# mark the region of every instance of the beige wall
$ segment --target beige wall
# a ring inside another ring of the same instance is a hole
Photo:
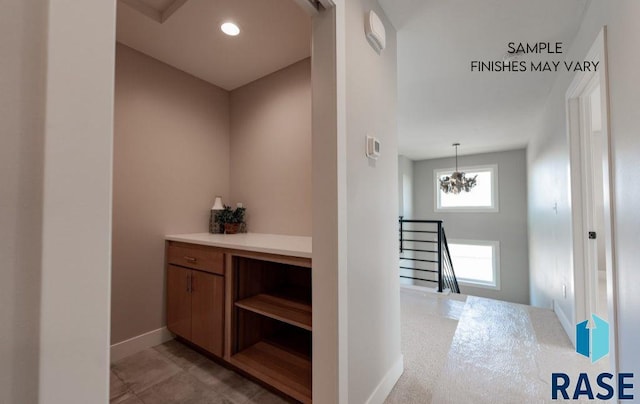
[[[637,247],[640,225],[638,206],[640,202],[640,192],[637,187],[629,186],[629,178],[640,171],[640,138],[637,133],[640,122],[637,112],[640,108],[640,84],[637,67],[640,63],[640,53],[628,51],[636,48],[640,30],[637,19],[640,14],[640,3],[633,0],[623,0],[614,2],[591,2],[575,40],[566,57],[568,61],[583,59],[603,26],[607,26],[607,39],[611,150],[613,170],[613,193],[614,229],[617,281],[614,286],[618,294],[616,305],[618,313],[617,326],[619,372],[640,372],[640,349],[636,340],[640,334],[640,295],[636,288],[640,281],[640,273],[637,269],[640,258],[640,251]],[[562,311],[572,324],[585,319],[575,318],[575,288],[573,284],[572,261],[571,208],[568,181],[569,150],[566,131],[565,94],[574,74],[563,73],[557,79],[543,112],[538,135],[528,147],[530,283],[532,305],[551,308],[555,303],[556,310]],[[562,295],[562,284],[567,284],[567,297]],[[558,202],[558,214],[551,208]]]
[[[334,7],[313,17],[312,52],[312,155],[313,231],[313,286],[313,357],[323,359],[313,361],[313,401],[317,403],[347,403],[348,399],[347,288],[346,201],[346,131],[344,106],[344,21],[345,9],[344,2],[338,2]]]
[[[311,83],[310,59],[306,59],[284,69],[232,91],[230,96],[231,104],[231,200],[224,200],[229,205],[242,202],[247,209],[247,219],[250,232],[311,236]]]
[[[614,226],[615,249],[618,277],[615,287],[618,293],[617,310],[619,371],[640,374],[640,347],[637,342],[640,334],[640,296],[636,286],[640,284],[640,272],[637,265],[640,260],[640,250],[637,246],[637,242],[640,237],[640,214],[637,209],[640,204],[640,190],[636,187],[629,187],[629,173],[640,173],[640,138],[637,131],[640,126],[640,80],[638,80],[638,67],[640,63],[640,53],[628,51],[637,48],[640,32],[638,21],[640,14],[640,2],[632,0],[624,0],[615,2],[605,2],[609,9],[609,17],[605,20],[608,30],[609,82],[610,100],[610,119],[612,140],[614,205],[611,209],[615,211]],[[591,7],[598,8],[597,2],[593,2]]]
[[[0,126],[0,253],[2,258],[0,268],[0,403],[36,403],[38,396],[39,342],[42,223],[42,207],[44,128],[44,92],[46,48],[41,40],[46,30],[46,4],[38,0],[11,0],[3,3],[3,10],[0,16]]]
[[[164,327],[164,235],[174,233],[207,232],[210,208],[216,195],[221,195],[226,204],[244,203],[248,210],[249,230],[253,232],[304,235],[311,235],[311,114],[310,63],[307,59],[229,93],[125,46],[117,44],[115,109],[112,310],[111,344],[116,343]]]
[[[347,145],[346,156],[347,178],[347,249],[348,345],[349,366],[348,403],[382,403],[402,372],[402,357],[400,349],[400,307],[398,265],[398,163],[396,110],[397,84],[396,32],[376,0],[356,0],[346,2],[346,113]],[[363,16],[370,10],[374,10],[385,23],[387,48],[379,55],[371,48],[364,35]],[[366,158],[364,151],[366,134],[376,136],[381,140],[381,156],[375,162]]]
[[[35,0],[3,0],[0,18],[0,165],[0,310],[0,403],[108,402],[109,339],[111,172],[115,2],[46,2]]]
[[[69,0],[48,2],[48,35],[33,40],[47,42],[46,112],[45,123],[42,240],[42,269],[39,374],[39,404],[74,402],[81,403],[106,402],[109,394],[109,315],[110,295],[113,116],[115,25],[115,2]],[[42,23],[29,14],[27,27]],[[29,110],[22,110],[24,116],[29,116]]]
[[[164,235],[173,233],[208,232],[209,211],[216,195],[229,196],[229,94],[221,89],[119,44],[117,49],[115,98],[114,185],[112,307],[111,344],[164,327]]]
[[[338,107],[344,104],[344,2],[338,2],[334,7],[313,17],[312,52],[312,157],[313,231],[313,292],[313,357],[324,360],[313,360],[313,401],[317,403],[346,403],[348,399],[347,301],[346,292],[347,281],[346,210],[346,137],[344,108]]]

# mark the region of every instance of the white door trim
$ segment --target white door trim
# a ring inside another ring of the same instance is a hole
[[[588,280],[585,275],[585,241],[587,229],[584,224],[585,205],[583,185],[582,150],[583,144],[581,140],[585,126],[582,118],[580,98],[597,77],[599,79],[602,103],[602,135],[604,140],[602,155],[604,202],[604,229],[607,285],[608,320],[610,324],[610,354],[611,370],[614,374],[618,369],[617,344],[617,275],[616,266],[613,212],[613,173],[611,169],[611,140],[609,122],[609,109],[606,37],[606,27],[603,27],[584,60],[600,62],[597,72],[579,72],[575,77],[566,93],[567,123],[570,152],[570,186],[572,221],[572,236],[573,242],[572,261],[575,299],[573,317],[574,324],[590,318],[586,288]],[[567,330],[571,339],[575,343],[573,330]]]

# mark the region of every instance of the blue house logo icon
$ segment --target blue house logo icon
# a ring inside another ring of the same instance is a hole
[[[586,320],[576,325],[576,351],[577,353],[586,357],[590,358],[593,364],[609,354],[609,323],[593,313],[592,316],[594,326],[590,328],[588,327],[589,321]]]

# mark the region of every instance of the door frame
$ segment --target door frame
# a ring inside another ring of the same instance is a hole
[[[595,79],[600,83],[603,145],[601,158],[604,200],[604,230],[607,290],[608,321],[610,325],[610,360],[611,370],[614,374],[618,369],[617,340],[617,278],[614,229],[614,197],[611,146],[611,134],[609,116],[608,69],[607,64],[606,25],[601,30],[584,60],[601,62],[597,72],[578,72],[574,78],[566,93],[567,124],[570,155],[570,192],[572,231],[572,265],[574,288],[574,302],[573,319],[575,324],[591,317],[587,292],[589,284],[586,257],[588,251],[585,243],[588,231],[586,217],[589,201],[585,200],[584,171],[584,136],[591,123],[585,125],[583,97],[593,89]],[[571,332],[569,335],[575,346],[575,335]]]
[[[43,251],[40,333],[39,396],[47,402],[61,401],[72,390],[79,401],[90,402],[108,399],[110,362],[111,230],[113,111],[116,29],[116,1],[97,2],[71,1],[50,3],[48,19],[46,120],[44,158]],[[314,86],[314,144],[313,148],[314,174],[313,190],[314,198],[314,219],[323,217],[325,223],[313,228],[314,322],[321,335],[314,337],[313,356],[325,358],[313,362],[314,401],[347,403],[348,373],[346,308],[346,222],[344,216],[346,201],[346,170],[345,67],[345,1],[319,0],[324,8],[312,17],[314,36],[312,82]],[[68,254],[69,250],[75,252],[71,260]]]

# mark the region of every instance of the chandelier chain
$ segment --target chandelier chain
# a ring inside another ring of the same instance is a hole
[[[456,145],[455,148],[455,170],[457,173],[458,169],[458,145]]]

